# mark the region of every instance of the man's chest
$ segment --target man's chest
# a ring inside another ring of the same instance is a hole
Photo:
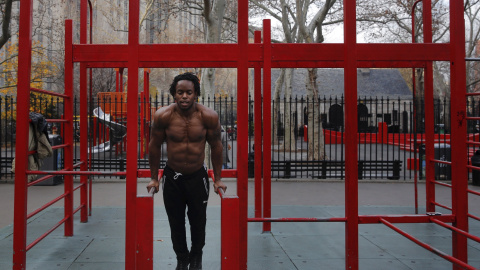
[[[173,119],[169,126],[166,130],[167,139],[173,142],[200,142],[205,140],[206,136],[206,129],[201,119],[196,118],[188,119],[188,120],[179,118],[181,119]]]

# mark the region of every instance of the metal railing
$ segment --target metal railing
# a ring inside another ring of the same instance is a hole
[[[278,168],[272,171],[272,178],[326,178],[321,172],[321,165],[313,165],[306,169],[300,166],[291,166],[292,162],[302,163],[323,160],[340,162],[345,160],[344,137],[344,97],[318,97],[314,99],[305,97],[280,98],[272,101],[272,166]],[[358,132],[359,143],[358,160],[372,162],[378,161],[401,162],[400,179],[413,179],[416,171],[422,176],[422,153],[421,145],[424,140],[424,110],[423,101],[418,101],[372,97],[358,98]],[[226,135],[224,162],[225,168],[236,168],[236,154],[238,147],[236,140],[237,101],[231,97],[215,97],[199,99],[200,103],[212,108],[218,113],[222,127]],[[0,100],[0,177],[5,180],[14,176],[10,171],[15,149],[15,97],[3,96]],[[149,124],[156,109],[173,103],[172,96],[158,96],[147,100],[139,96],[139,169],[148,168],[148,159]],[[90,166],[97,170],[124,171],[126,156],[125,139],[106,151],[90,155]],[[447,99],[435,99],[435,141],[444,151],[448,151],[450,123],[449,118],[450,105]],[[117,95],[113,98],[93,98],[89,108],[100,108],[116,122],[126,126],[126,99],[121,95]],[[48,118],[63,117],[63,104],[56,98],[45,98],[41,96],[31,96],[32,110],[44,114]],[[89,120],[89,146],[94,147],[110,141],[111,131],[91,114]],[[362,179],[383,178],[390,178],[393,172],[383,169],[380,163],[375,167],[363,171]],[[253,105],[255,101],[250,98],[249,115],[249,157],[252,165],[254,144]],[[469,121],[468,129],[469,137],[474,141],[480,141],[478,134],[480,123]],[[479,116],[479,101],[470,98],[467,103],[469,116]],[[441,180],[449,178],[449,164],[438,164],[438,173]],[[62,123],[49,123],[49,132],[63,133]],[[75,117],[74,126],[74,142],[79,142],[79,117]],[[328,178],[344,178],[344,170],[338,170],[327,174]],[[76,116],[79,111],[79,101],[75,97],[73,111]],[[478,148],[474,143],[469,149],[469,159]],[[74,149],[75,162],[79,157],[79,150],[77,145]],[[413,108],[417,107],[417,118],[414,122]],[[165,152],[161,160],[166,161]],[[447,159],[447,154],[439,153]],[[106,177],[99,175],[93,177]]]

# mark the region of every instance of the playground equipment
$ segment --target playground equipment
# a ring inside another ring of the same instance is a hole
[[[91,152],[94,153],[109,151],[112,146],[122,141],[126,134],[126,127],[120,124],[113,121],[110,114],[105,114],[101,108],[102,107],[98,107],[93,110],[93,115],[103,124],[108,127],[110,131],[109,135],[110,141],[105,142],[92,148]]]
[[[468,213],[468,195],[480,193],[467,189],[467,168],[480,169],[467,164],[466,121],[480,119],[466,116],[465,50],[464,46],[463,1],[450,0],[450,43],[432,44],[431,0],[423,0],[424,44],[356,44],[356,1],[344,1],[344,44],[271,44],[270,20],[263,21],[263,40],[259,31],[255,32],[255,43],[248,44],[248,0],[238,0],[238,44],[139,44],[139,0],[129,0],[129,32],[128,44],[102,45],[87,44],[87,0],[81,0],[80,44],[73,44],[72,20],[66,20],[65,51],[65,94],[59,95],[65,99],[65,120],[59,120],[65,127],[65,169],[58,172],[27,171],[25,163],[19,162],[15,178],[14,269],[25,269],[26,251],[42,239],[36,240],[27,247],[26,237],[27,213],[27,174],[65,175],[65,192],[58,200],[65,198],[65,217],[47,234],[65,222],[65,236],[73,236],[73,213],[81,211],[81,221],[87,222],[86,185],[87,176],[102,173],[87,170],[87,147],[81,147],[81,163],[72,165],[72,115],[73,63],[80,63],[80,123],[87,123],[87,68],[125,67],[129,69],[128,99],[136,99],[138,95],[138,67],[228,67],[237,69],[238,103],[238,145],[246,146],[248,133],[247,119],[248,111],[248,69],[253,67],[255,76],[255,99],[260,101],[263,81],[263,97],[271,96],[271,68],[326,67],[345,68],[345,136],[346,148],[345,215],[339,217],[317,218],[272,218],[271,207],[271,110],[269,98],[264,99],[263,116],[255,102],[255,156],[263,158],[263,183],[262,178],[262,158],[255,158],[255,218],[248,218],[247,147],[238,147],[238,170],[222,171],[223,177],[237,177],[237,197],[222,198],[222,214],[225,210],[230,216],[222,216],[222,228],[228,228],[228,234],[222,229],[222,269],[247,269],[247,222],[264,222],[263,231],[270,231],[272,222],[345,222],[345,269],[359,269],[359,224],[383,224],[454,264],[453,268],[475,269],[468,264],[467,239],[480,240],[468,232],[469,218],[480,220]],[[357,70],[360,66],[384,68],[400,67],[423,68],[425,76],[426,176],[427,213],[407,215],[359,215],[358,209],[357,86]],[[149,177],[149,171],[137,169],[138,102],[129,102],[127,106],[127,171],[108,174],[126,176],[126,230],[125,269],[152,269],[152,197],[148,196],[147,202],[137,195],[137,177]],[[450,142],[454,150],[451,162],[434,160],[433,76],[432,61],[449,61],[451,69],[451,108],[452,124]],[[26,141],[30,86],[32,6],[31,1],[21,1],[18,78],[18,94],[17,135],[20,142]],[[434,223],[452,231],[452,256],[423,243],[396,227],[393,223]],[[451,186],[434,180],[434,163],[445,163],[454,171]],[[451,207],[435,202],[435,184],[452,187]],[[80,207],[73,210],[73,175],[80,175],[81,199]],[[28,152],[23,142],[15,149],[18,160],[26,160]],[[81,125],[80,145],[87,146],[87,125]],[[434,215],[436,206],[450,210],[452,214]],[[151,238],[142,237],[136,232],[141,228],[150,230],[140,235]],[[139,212],[148,207],[147,213]],[[72,170],[80,165],[80,171]]]

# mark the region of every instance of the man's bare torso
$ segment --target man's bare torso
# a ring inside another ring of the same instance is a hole
[[[176,103],[165,108],[161,115],[162,124],[165,124],[165,140],[167,144],[167,155],[168,159],[167,164],[174,170],[183,174],[191,174],[201,168],[204,162],[205,154],[205,149],[210,109],[200,104],[195,104],[195,110],[188,115],[184,115],[179,112]]]

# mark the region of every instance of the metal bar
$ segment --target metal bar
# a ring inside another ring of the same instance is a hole
[[[450,10],[450,53],[451,89],[450,98],[451,104],[450,113],[452,126],[451,129],[451,149],[455,149],[451,154],[452,165],[451,166],[452,176],[452,214],[456,215],[456,220],[455,227],[468,232],[468,195],[467,191],[468,185],[467,159],[466,130],[467,125],[466,118],[466,83],[465,76],[466,72],[465,53],[465,34],[463,1],[449,0]],[[461,235],[453,233],[452,238],[452,248],[454,257],[463,262],[468,262],[467,242],[467,238]],[[459,269],[457,266],[453,269]]]
[[[358,139],[357,135],[358,131],[357,92],[357,57],[363,54],[359,51],[360,47],[356,43],[356,2],[344,0],[344,47],[341,51],[343,55],[345,67],[344,66],[345,106],[345,184],[345,216],[347,220],[345,228],[346,233],[345,240],[345,254],[346,268],[353,270],[358,270],[359,266],[359,262],[358,215],[358,163],[357,157],[358,145]]]
[[[403,231],[389,222],[383,219],[379,220],[387,226],[400,234],[418,245],[439,256],[453,263],[458,266],[460,266],[466,269],[471,269],[473,270],[477,268],[475,268],[456,258],[452,256],[450,256],[442,251],[435,248],[416,239],[414,237]]]
[[[360,224],[376,224],[381,223],[380,218],[392,223],[429,223],[432,216],[424,214],[425,215],[415,214],[413,215],[360,215],[358,218]],[[455,221],[455,216],[451,215],[442,215],[434,217],[446,223],[451,223]]]
[[[452,209],[452,208],[445,205],[441,204],[437,202],[432,202],[432,204],[435,204],[433,205],[438,206],[451,211]]]
[[[18,51],[17,98],[17,107],[16,130],[17,142],[15,152],[16,161],[14,208],[13,265],[13,270],[26,269],[26,238],[27,222],[26,218],[27,208],[27,197],[28,193],[27,186],[27,175],[24,173],[27,169],[27,163],[29,119],[30,96],[32,37],[33,0],[20,1],[20,9]]]
[[[39,89],[31,87],[30,90],[33,92],[41,93],[44,94],[54,96],[65,98],[70,98],[70,96],[66,94],[62,94],[54,92],[49,91],[47,90]]]
[[[254,205],[255,205],[254,215],[258,218],[262,216],[262,162],[263,158],[261,158],[262,153],[263,149],[262,140],[262,81],[261,72],[262,72],[260,64],[256,64],[254,70],[254,126],[254,147],[256,144],[256,149],[253,149],[255,158],[256,157],[254,166],[255,186],[255,201]],[[262,31],[255,31],[254,36],[254,43],[262,43]]]
[[[29,219],[47,208],[60,200],[66,197],[69,194],[63,194],[58,197],[44,205],[31,213],[27,215],[27,219]]]
[[[153,253],[154,231],[154,188],[151,188],[147,196],[137,196],[136,200],[137,208],[138,223],[136,227],[136,263],[136,269],[147,269],[153,269]]]
[[[138,145],[138,102],[127,102],[127,143],[126,147],[127,151],[126,178],[126,222],[125,255],[125,270],[135,269],[136,241],[137,221],[137,207],[136,203],[137,189]],[[139,13],[140,5],[139,0],[131,0],[129,3],[129,19],[128,24],[129,28],[128,37],[128,45],[125,51],[128,55],[128,85],[127,100],[134,101],[138,101],[139,62]]]
[[[73,191],[75,191],[81,188],[84,184],[82,183],[81,182],[78,186],[73,189]]]
[[[63,171],[26,171],[26,174],[47,175],[98,175],[106,175],[121,176],[125,176],[127,172],[113,172],[93,171],[65,171],[61,170]]]
[[[270,222],[268,223],[275,222],[346,222],[347,218],[315,218],[311,217],[313,218],[250,218],[249,217],[248,222]]]
[[[50,229],[45,233],[41,235],[41,236],[31,243],[26,247],[26,251],[30,250],[33,247],[37,244],[47,236],[61,225],[67,221],[68,217],[66,217],[64,218],[56,224]]]
[[[32,186],[44,181],[49,179],[55,176],[53,175],[48,175],[44,177],[42,177],[40,178],[27,184],[28,187]]]
[[[82,209],[83,209],[87,206],[85,204],[81,204],[81,205],[77,207],[77,208],[73,210],[73,214],[75,214]]]
[[[468,217],[475,219],[479,221],[480,221],[480,217],[472,215],[473,214],[468,214]]]
[[[429,161],[433,163],[438,163],[450,165],[452,164],[452,162],[440,160],[432,159]]]
[[[470,189],[467,189],[467,192],[480,196],[480,192],[475,191]]]
[[[451,189],[452,185],[450,184],[448,184],[436,181],[432,181],[432,183],[447,187],[450,187]]]
[[[477,242],[480,242],[480,237],[478,237],[469,233],[454,227],[443,222],[439,221],[434,218],[431,218],[431,221],[435,223],[453,231],[461,234]]]
[[[264,95],[263,114],[264,123],[263,163],[263,168],[264,190],[263,196],[264,200],[263,211],[263,217],[267,218],[271,217],[271,159],[272,161],[271,152],[272,125],[271,100],[271,62],[272,58],[271,27],[271,21],[267,19],[263,21],[263,57],[264,61],[263,64],[263,91]],[[271,223],[263,223],[263,232],[271,231]]]

